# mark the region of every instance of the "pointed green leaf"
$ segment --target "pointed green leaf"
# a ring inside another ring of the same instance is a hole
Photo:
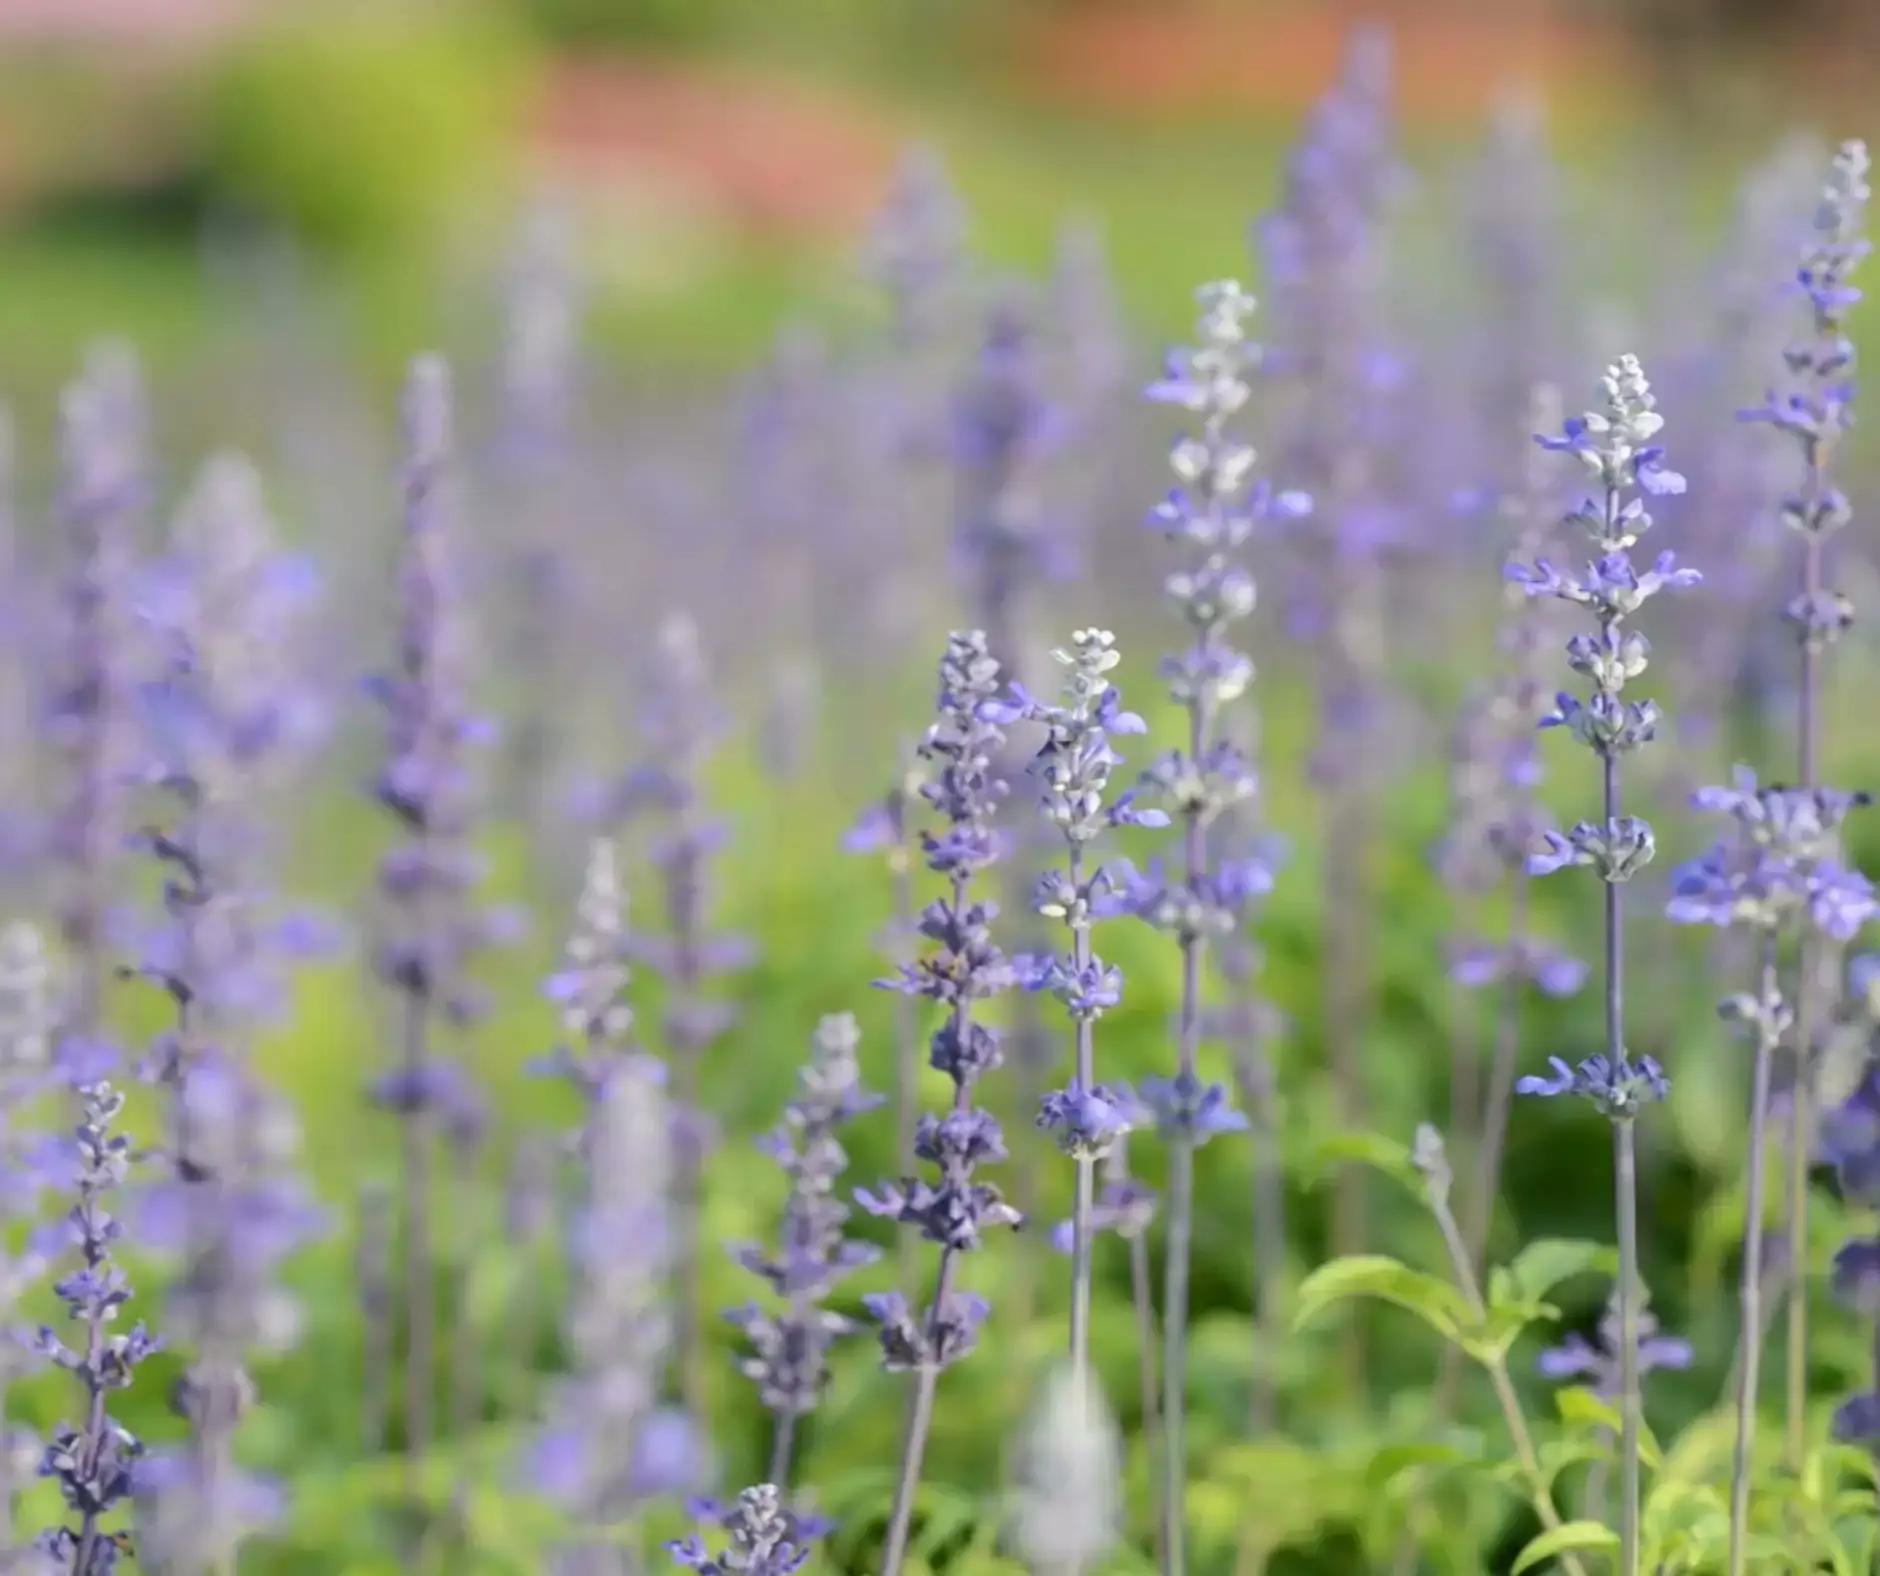
[[[1525,1246],[1507,1266],[1497,1269],[1491,1278],[1490,1301],[1492,1305],[1506,1302],[1531,1304],[1543,1302],[1558,1285],[1578,1275],[1595,1272],[1610,1275],[1617,1273],[1617,1252],[1605,1244],[1576,1239],[1543,1238]]]
[[[1460,1293],[1447,1282],[1408,1267],[1396,1259],[1380,1255],[1356,1255],[1334,1260],[1313,1271],[1297,1289],[1294,1328],[1300,1329],[1331,1305],[1350,1298],[1367,1297],[1395,1303],[1420,1317],[1446,1339],[1456,1339],[1463,1324],[1469,1319],[1469,1310]]]
[[[1328,1174],[1346,1165],[1366,1165],[1386,1175],[1419,1197],[1423,1197],[1424,1181],[1413,1162],[1409,1148],[1401,1142],[1378,1133],[1354,1130],[1329,1135],[1316,1146],[1314,1155],[1322,1174]]]
[[[1511,1567],[1511,1576],[1517,1576],[1540,1565],[1548,1559],[1571,1553],[1614,1550],[1619,1546],[1619,1537],[1603,1523],[1586,1520],[1580,1520],[1567,1523],[1543,1533],[1526,1545]]]

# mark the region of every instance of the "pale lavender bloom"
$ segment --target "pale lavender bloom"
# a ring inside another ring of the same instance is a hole
[[[1620,1339],[1616,1301],[1609,1303],[1592,1338],[1570,1331],[1557,1345],[1542,1352],[1536,1364],[1541,1375],[1554,1380],[1582,1379],[1588,1382],[1596,1394],[1611,1401],[1619,1395],[1620,1369],[1617,1349]],[[1682,1370],[1690,1368],[1695,1356],[1690,1341],[1660,1333],[1657,1321],[1648,1308],[1641,1308],[1639,1317],[1638,1368],[1641,1377],[1657,1369]]]
[[[136,531],[144,512],[148,488],[144,397],[137,365],[127,351],[113,345],[89,354],[83,373],[62,394],[59,515],[66,540],[61,590],[62,618],[46,703],[48,736],[58,756],[62,779],[51,828],[61,932],[75,967],[67,1032],[87,1038],[95,1034],[107,966],[105,954],[113,875],[126,830],[126,787],[129,771],[129,695],[136,663],[129,614]]]
[[[723,1529],[729,1539],[725,1554],[712,1557],[701,1537],[693,1536],[667,1544],[675,1565],[701,1572],[701,1576],[794,1576],[810,1558],[811,1545],[829,1529],[827,1524],[793,1514],[786,1509],[779,1488],[769,1483],[743,1490],[734,1506],[726,1510],[708,1502],[699,1506],[704,1519]]]
[[[69,1317],[80,1329],[76,1344],[69,1345],[49,1327],[40,1328],[36,1346],[55,1365],[71,1373],[80,1386],[83,1422],[57,1426],[46,1445],[40,1475],[56,1479],[72,1522],[43,1533],[39,1545],[75,1576],[104,1576],[117,1567],[117,1533],[104,1522],[130,1498],[144,1445],[110,1415],[110,1395],[131,1386],[136,1368],[161,1345],[141,1321],[113,1333],[133,1288],[114,1254],[124,1229],[109,1204],[127,1180],[132,1158],[131,1140],[113,1129],[124,1103],[122,1094],[106,1082],[79,1088],[81,1117],[74,1131],[75,1202],[69,1215],[70,1236],[82,1263],[53,1286]]]
[[[839,1280],[876,1260],[879,1250],[844,1235],[850,1209],[835,1191],[848,1161],[838,1133],[842,1125],[880,1106],[881,1099],[862,1088],[857,1053],[861,1037],[851,1014],[826,1016],[818,1026],[811,1061],[799,1072],[800,1091],[785,1109],[784,1122],[759,1145],[782,1169],[791,1186],[775,1247],[747,1245],[732,1250],[735,1260],[764,1281],[785,1306],[775,1313],[755,1302],[727,1312],[727,1318],[743,1333],[752,1351],[740,1361],[740,1370],[757,1384],[762,1402],[776,1417],[777,1436],[771,1475],[780,1482],[789,1481],[794,1421],[816,1407],[829,1380],[828,1352],[834,1341],[852,1332],[853,1322],[825,1306]]]
[[[154,1248],[180,1256],[183,1270],[166,1303],[166,1323],[191,1358],[174,1394],[174,1405],[192,1428],[190,1445],[164,1453],[138,1474],[140,1555],[153,1569],[179,1572],[221,1569],[233,1562],[244,1539],[274,1521],[285,1507],[282,1490],[238,1470],[233,1459],[233,1435],[257,1398],[250,1357],[290,1350],[299,1334],[298,1308],[280,1277],[290,1255],[323,1232],[325,1219],[295,1172],[299,1137],[296,1116],[240,1060],[216,1049],[204,1049],[189,1066],[175,1097],[177,1129],[187,1136],[189,1169],[154,1189],[139,1202],[138,1234]]]
[[[917,145],[903,155],[885,203],[876,220],[868,249],[870,270],[889,293],[897,335],[904,349],[926,345],[943,325],[963,271],[966,227],[965,211],[935,150]]]

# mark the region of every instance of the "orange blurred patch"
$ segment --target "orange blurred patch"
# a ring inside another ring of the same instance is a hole
[[[747,232],[770,237],[820,233],[857,226],[880,200],[897,146],[893,133],[856,105],[806,86],[720,67],[637,62],[564,61],[553,68],[535,118],[536,149],[555,177],[578,184],[604,186],[616,180],[660,187],[690,206]]]
[[[1116,0],[1110,3],[1055,9],[1020,28],[1012,61],[1020,86],[1060,102],[1113,114],[1157,117],[1228,110],[1295,115],[1310,105],[1334,77],[1349,29],[1367,20],[1385,24],[1393,41],[1401,106],[1406,117],[1436,124],[1474,121],[1508,88],[1536,89],[1564,101],[1607,96],[1621,86],[1627,55],[1622,35],[1581,16],[1568,27],[1550,7],[1514,1],[1460,5],[1403,2],[1354,8],[1324,5],[1179,5],[1145,0]]]

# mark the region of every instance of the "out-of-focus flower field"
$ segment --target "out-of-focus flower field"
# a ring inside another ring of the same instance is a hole
[[[633,1573],[671,1568],[872,1573],[1860,1572],[1879,1555],[1874,894],[1876,453],[1857,413],[1874,31],[1861,6],[917,0],[514,0],[456,4],[22,0],[0,15],[0,1198],[0,1542],[5,1571]]]

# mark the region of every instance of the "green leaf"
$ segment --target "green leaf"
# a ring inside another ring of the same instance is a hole
[[[1394,1180],[1421,1199],[1424,1195],[1424,1179],[1414,1164],[1408,1146],[1384,1135],[1367,1131],[1354,1130],[1328,1135],[1315,1147],[1314,1158],[1321,1174],[1331,1173],[1344,1166],[1355,1164],[1369,1166]]]
[[[1433,1276],[1412,1269],[1396,1259],[1380,1255],[1354,1255],[1334,1260],[1313,1271],[1297,1289],[1294,1329],[1300,1329],[1329,1306],[1351,1298],[1368,1297],[1395,1303],[1420,1317],[1446,1339],[1456,1340],[1470,1316],[1468,1306],[1452,1285]]]
[[[1619,1546],[1618,1536],[1603,1523],[1587,1520],[1580,1520],[1567,1523],[1543,1533],[1525,1546],[1511,1567],[1511,1576],[1533,1569],[1548,1559],[1569,1553],[1612,1550]]]
[[[1581,1274],[1596,1272],[1609,1275],[1617,1273],[1617,1252],[1605,1244],[1576,1239],[1543,1238],[1525,1246],[1507,1266],[1495,1270],[1491,1278],[1489,1303],[1541,1304],[1559,1284]]]
[[[1392,1445],[1381,1448],[1371,1457],[1365,1472],[1366,1482],[1373,1488],[1386,1487],[1407,1473],[1421,1469],[1450,1468],[1472,1463],[1480,1458],[1452,1444],[1434,1441]]]
[[[1623,1421],[1619,1407],[1584,1386],[1571,1386],[1557,1391],[1555,1397],[1556,1409],[1563,1422],[1571,1426],[1609,1429],[1615,1436],[1622,1431]]]
[[[1505,1302],[1492,1307],[1481,1320],[1475,1321],[1466,1332],[1463,1344],[1472,1356],[1483,1363],[1491,1363],[1505,1357],[1512,1344],[1529,1324],[1556,1319],[1559,1311],[1546,1303],[1521,1303]]]

